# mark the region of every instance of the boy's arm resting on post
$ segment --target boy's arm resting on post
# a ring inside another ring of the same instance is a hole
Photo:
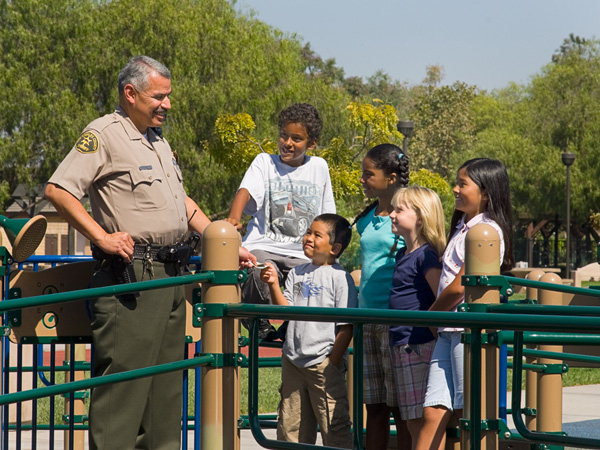
[[[336,366],[340,363],[352,339],[353,335],[353,325],[351,324],[340,325],[339,327],[332,350],[329,356],[330,361]]]
[[[134,244],[133,240],[129,234],[124,232],[107,233],[87,212],[79,200],[66,190],[58,185],[51,183],[46,185],[45,194],[46,199],[51,202],[59,214],[63,218],[72,226],[89,240],[93,244],[101,248],[105,253],[118,255],[122,257],[125,261],[129,261],[133,255],[133,248]]]
[[[241,218],[245,207],[251,197],[249,191],[245,188],[240,188],[237,192],[234,198],[228,219],[224,219],[236,227],[237,231],[241,229]]]

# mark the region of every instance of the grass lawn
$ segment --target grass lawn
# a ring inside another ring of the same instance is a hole
[[[258,402],[259,408],[259,413],[271,413],[276,412],[280,397],[279,390],[281,382],[281,368],[261,368],[259,371],[259,397]],[[241,394],[240,405],[241,414],[248,414],[248,371],[242,368],[241,375]]]
[[[600,384],[600,368],[569,368],[568,372],[563,375],[563,387],[575,386],[579,385]],[[507,387],[508,391],[512,391],[512,370],[509,369],[507,375]],[[523,373],[523,378],[522,389],[525,389],[525,376]]]
[[[259,413],[271,413],[276,412],[279,401],[279,388],[281,381],[281,368],[261,368],[259,375]],[[248,373],[247,369],[240,369],[240,377],[241,393],[240,404],[241,414],[248,414]],[[38,423],[49,423],[50,411],[50,398],[38,399],[37,414]],[[56,424],[63,423],[62,417],[65,413],[64,409],[65,401],[62,395],[54,396],[55,405],[54,418]],[[194,415],[194,374],[190,371],[189,380],[189,414]],[[56,378],[56,384],[62,384],[64,381],[64,373],[57,373]],[[85,405],[89,405],[89,400],[87,400]]]

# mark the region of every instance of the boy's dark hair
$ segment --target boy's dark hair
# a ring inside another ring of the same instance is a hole
[[[513,230],[512,223],[512,212],[510,194],[509,178],[504,164],[499,160],[487,158],[475,158],[465,162],[458,170],[465,169],[468,176],[478,187],[482,194],[487,194],[488,201],[485,213],[493,220],[495,221],[502,231],[505,245],[504,258],[502,262],[501,270],[506,271],[512,268],[514,261],[512,243]],[[451,221],[450,232],[451,237],[456,231],[456,227],[464,215],[461,211],[455,210]]]
[[[319,138],[323,126],[323,122],[316,108],[310,104],[302,103],[296,103],[282,110],[279,115],[278,125],[280,130],[288,123],[300,123],[305,127],[309,140],[316,142]]]
[[[342,247],[340,251],[337,255],[339,258],[349,244],[352,236],[352,229],[348,220],[338,214],[326,213],[315,217],[313,221],[318,221],[328,225],[328,232],[330,239],[330,244],[340,243]]]

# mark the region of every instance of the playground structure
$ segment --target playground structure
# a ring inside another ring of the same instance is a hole
[[[67,393],[66,424],[22,424],[18,405],[15,426],[10,425],[7,405],[2,408],[2,436],[0,447],[7,450],[9,429],[24,431],[66,429],[65,448],[81,448],[86,419],[84,405],[86,390],[103,383],[117,382],[174,370],[197,370],[195,415],[190,419],[184,406],[184,430],[188,430],[188,418],[196,432],[192,444],[184,433],[183,448],[222,449],[240,449],[239,428],[245,424],[239,413],[239,369],[247,365],[249,374],[248,424],[258,443],[268,448],[310,448],[306,446],[269,440],[260,429],[264,422],[258,414],[259,345],[257,323],[260,318],[353,322],[355,326],[352,396],[353,423],[362,425],[362,325],[369,322],[388,323],[402,322],[423,326],[461,325],[469,329],[465,334],[465,413],[451,445],[472,449],[494,449],[506,443],[535,447],[549,445],[555,448],[565,445],[600,448],[600,440],[563,436],[561,430],[562,373],[567,369],[561,359],[568,357],[585,362],[599,363],[596,356],[563,355],[560,345],[570,343],[596,345],[600,342],[598,308],[593,306],[563,306],[564,296],[599,298],[600,291],[563,286],[558,275],[532,271],[527,279],[499,276],[499,238],[492,228],[484,225],[474,227],[467,237],[465,286],[466,302],[458,313],[409,311],[343,310],[239,304],[239,283],[246,275],[237,269],[239,236],[233,227],[223,222],[216,222],[207,229],[203,238],[202,271],[170,279],[91,289],[74,284],[72,289],[44,290],[60,271],[66,271],[68,280],[85,284],[85,275],[74,276],[75,267],[63,266],[38,272],[11,271],[12,256],[3,250],[3,301],[0,307],[5,314],[0,404],[20,403],[45,396]],[[118,294],[176,284],[190,285],[188,329],[197,341],[200,324],[203,332],[201,346],[193,357],[176,363],[90,379],[82,378],[82,370],[89,370],[90,365],[83,362],[76,344],[90,342],[89,323],[83,300],[94,296]],[[37,358],[37,344],[44,342],[68,342],[69,365],[65,366],[66,382],[57,385],[53,379],[46,387],[23,388],[24,372],[38,376],[49,368],[34,362],[29,368],[23,365],[23,352],[29,347]],[[514,354],[512,415],[518,431],[509,430],[502,419],[508,408],[501,401],[506,388],[503,348],[510,343]],[[250,319],[249,359],[239,352],[238,318]],[[528,293],[526,302],[501,304],[499,299],[510,294],[514,285],[526,286]],[[520,402],[521,370],[528,369],[526,407],[522,408]],[[16,368],[9,361],[8,337],[18,343]],[[30,278],[32,274],[37,277],[51,277],[39,283],[40,292],[15,287],[19,283],[30,288],[39,285]],[[362,449],[363,427],[354,426],[355,446]],[[80,261],[79,273],[91,273],[91,262]],[[9,377],[14,372],[18,375],[15,389],[10,388]],[[540,305],[527,304],[537,297]],[[523,365],[522,355],[528,358]]]

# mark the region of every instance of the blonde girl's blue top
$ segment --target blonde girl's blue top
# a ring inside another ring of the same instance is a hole
[[[381,216],[375,215],[375,207],[357,222],[357,230],[360,236],[360,246],[362,257],[362,265],[359,292],[359,307],[364,308],[389,309],[389,298],[392,285],[392,279],[394,271],[396,254],[398,249],[405,247],[403,239],[394,235],[391,230],[391,220],[389,216]],[[397,239],[396,250],[392,250]]]

